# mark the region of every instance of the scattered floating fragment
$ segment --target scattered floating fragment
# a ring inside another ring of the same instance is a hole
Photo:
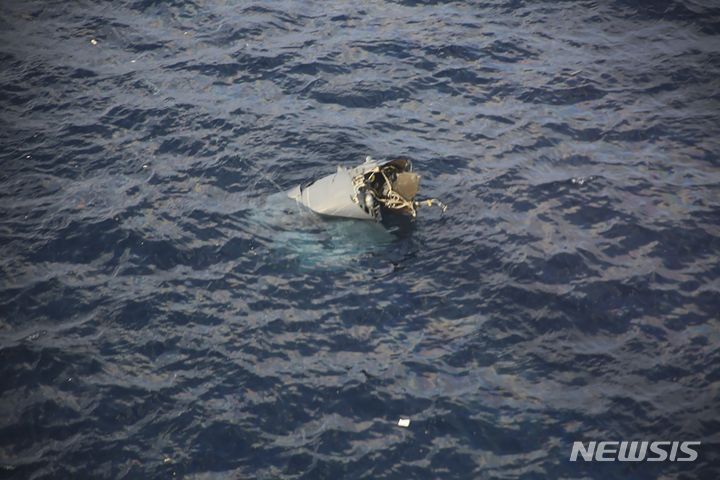
[[[98,43],[96,39],[94,39],[94,38],[90,40],[90,43],[93,45],[97,45],[97,43]]]
[[[398,421],[398,426],[405,428],[409,427],[410,425],[410,419],[408,418],[400,418]]]

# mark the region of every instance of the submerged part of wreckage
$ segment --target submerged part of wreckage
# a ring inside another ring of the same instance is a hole
[[[416,217],[416,209],[422,205],[438,205],[444,212],[447,207],[436,199],[416,200],[421,175],[413,172],[410,160],[398,159],[380,163],[367,156],[365,162],[359,166],[349,169],[339,166],[335,173],[306,184],[295,187],[288,192],[289,197],[301,203],[318,214],[329,216],[381,221],[386,214],[398,214]]]

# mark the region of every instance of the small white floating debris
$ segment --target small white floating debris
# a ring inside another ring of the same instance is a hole
[[[165,457],[163,460],[163,463],[166,464],[173,462],[171,461],[173,460],[169,457]]]
[[[409,418],[400,418],[398,421],[398,426],[405,428],[409,427],[411,422]]]
[[[93,39],[90,40],[90,42],[92,45],[96,45],[98,44],[97,40],[93,38]]]

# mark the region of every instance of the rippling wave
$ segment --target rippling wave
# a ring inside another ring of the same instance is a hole
[[[720,8],[709,0],[528,2],[512,0],[477,2],[138,2],[4,2],[0,7],[0,246],[0,478],[717,478],[720,473],[720,282]],[[388,231],[377,225],[321,220],[283,197],[282,190],[361,161],[366,157],[410,157],[422,175],[422,193],[448,203],[449,211],[423,210],[410,230]],[[701,440],[698,462],[620,463],[568,462],[575,440]],[[412,419],[408,429],[396,426],[401,415]]]

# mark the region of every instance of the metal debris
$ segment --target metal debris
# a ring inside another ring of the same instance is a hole
[[[415,200],[419,187],[420,175],[413,172],[410,160],[398,159],[381,163],[367,156],[365,163],[350,169],[338,166],[336,173],[296,187],[288,192],[289,197],[301,203],[313,211],[322,215],[357,219],[381,221],[386,214],[398,214],[416,217],[417,207],[439,205],[444,212],[447,207],[435,199]]]

